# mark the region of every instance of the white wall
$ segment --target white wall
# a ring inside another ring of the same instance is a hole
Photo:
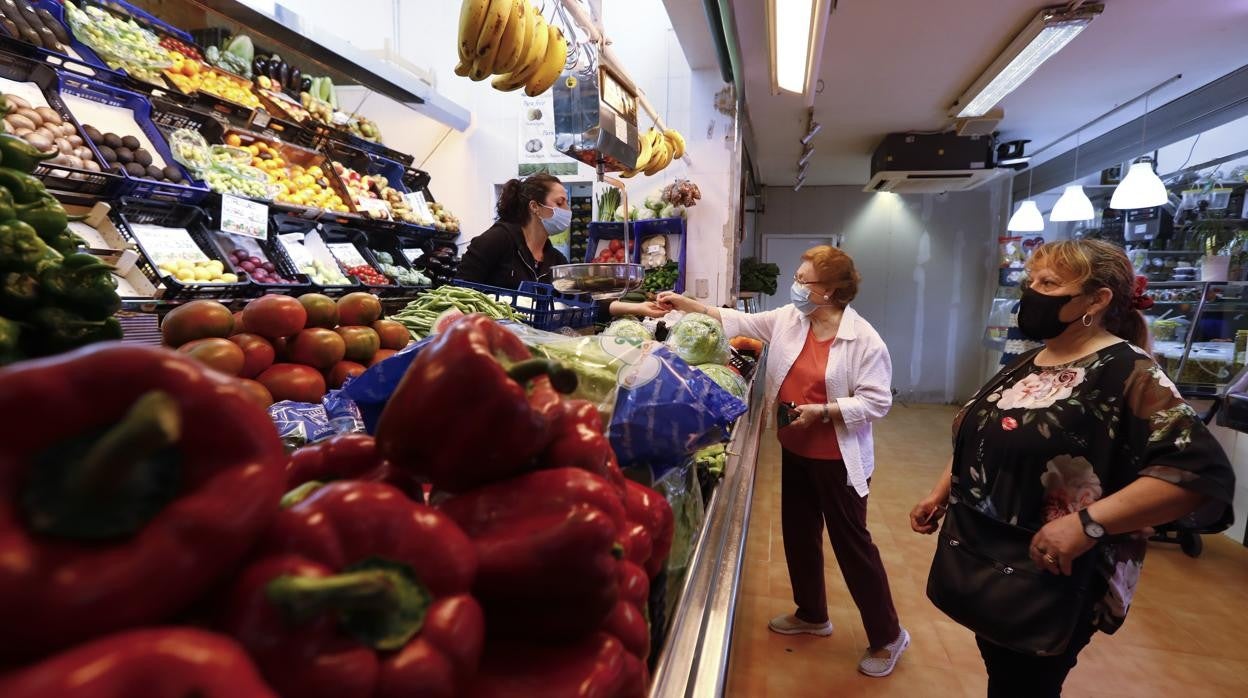
[[[987,292],[995,279],[996,233],[1001,213],[991,190],[953,194],[904,197],[892,194],[868,194],[855,187],[805,187],[800,192],[774,187],[765,189],[766,212],[759,218],[760,235],[843,235],[843,249],[852,256],[863,279],[854,307],[876,327],[889,347],[894,366],[893,383],[901,398],[921,402],[954,403],[969,397],[982,384],[986,351],[982,346]],[[783,297],[788,280],[781,280],[779,293]]]

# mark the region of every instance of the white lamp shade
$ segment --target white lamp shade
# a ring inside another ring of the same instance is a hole
[[[1080,185],[1067,186],[1063,194],[1055,204],[1050,215],[1050,220],[1055,222],[1078,221],[1091,220],[1095,218],[1095,211],[1092,203]]]
[[[1110,203],[1111,208],[1119,210],[1150,208],[1163,205],[1168,201],[1168,195],[1164,184],[1154,171],[1150,161],[1132,164],[1126,176],[1114,191]]]
[[[1007,225],[1007,230],[1011,232],[1042,232],[1045,228],[1043,217],[1034,200],[1024,200]]]

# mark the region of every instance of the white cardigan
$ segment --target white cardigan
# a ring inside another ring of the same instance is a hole
[[[825,378],[827,394],[840,408],[841,418],[833,421],[848,476],[848,484],[864,497],[869,493],[868,482],[874,471],[874,449],[871,423],[886,416],[892,404],[891,381],[891,359],[883,340],[872,326],[851,308],[847,307],[830,350]],[[810,319],[790,304],[772,311],[750,314],[730,309],[719,310],[728,337],[743,335],[769,342],[766,370],[766,414],[772,411],[782,383],[803,349],[811,324]]]

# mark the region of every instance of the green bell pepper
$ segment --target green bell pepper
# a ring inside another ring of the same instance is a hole
[[[20,326],[16,323],[0,316],[0,366],[12,363],[22,358],[20,347]]]
[[[23,333],[23,347],[30,355],[47,355],[61,353],[95,342],[121,339],[123,332],[120,324],[117,319],[111,317],[101,321],[90,321],[78,314],[61,308],[45,307],[33,312],[28,323],[36,329],[33,335],[29,332]]]
[[[38,279],[35,274],[20,272],[7,272],[0,276],[0,313],[11,318],[21,318],[38,307],[40,303],[40,288]]]
[[[89,320],[104,320],[121,308],[121,301],[116,291],[116,281],[111,272],[116,268],[86,254],[72,254],[64,259],[61,265],[49,267],[40,274],[39,281],[45,293],[56,301],[57,305],[78,313]]]
[[[82,239],[68,229],[69,217],[60,202],[46,193],[33,202],[14,206],[15,215],[20,220],[32,226],[44,241],[63,255],[73,254],[82,243]],[[3,201],[0,201],[0,216],[4,212]]]
[[[0,271],[41,271],[45,265],[59,261],[62,256],[46,244],[38,235],[34,228],[24,222],[16,220],[10,220],[0,223]]]
[[[44,152],[19,137],[7,134],[0,134],[0,164],[7,168],[27,173],[33,172],[38,164],[44,160],[53,158],[58,155],[58,151]]]
[[[35,202],[47,192],[41,180],[25,172],[5,167],[0,167],[0,186],[8,189],[17,203],[24,204]]]

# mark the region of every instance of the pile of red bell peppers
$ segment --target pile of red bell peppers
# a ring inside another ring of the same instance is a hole
[[[286,454],[271,421],[237,381],[173,351],[114,343],[0,369],[0,410],[11,427],[0,452],[0,694],[7,698],[236,697],[363,698],[439,696],[640,696],[646,692],[649,639],[645,609],[650,580],[664,565],[672,539],[672,512],[660,494],[623,478],[593,405],[561,396],[574,388],[575,376],[552,362],[533,358],[515,336],[483,315],[470,315],[454,323],[417,356],[384,412],[375,437],[347,434]]]

